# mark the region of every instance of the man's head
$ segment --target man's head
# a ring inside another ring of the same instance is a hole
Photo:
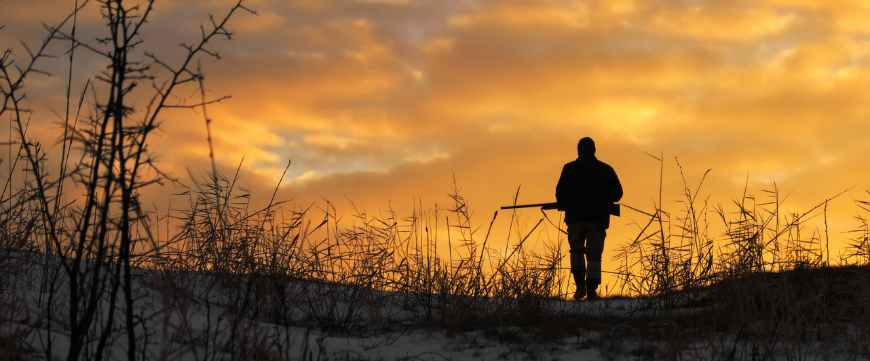
[[[595,144],[592,139],[588,137],[583,137],[579,142],[577,147],[578,155],[582,157],[583,156],[591,156],[595,154]]]

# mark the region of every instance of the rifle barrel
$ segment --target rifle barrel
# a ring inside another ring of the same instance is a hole
[[[504,206],[499,209],[511,209],[526,208],[541,207],[545,209],[557,209],[558,207],[558,203],[556,202],[551,202],[551,203],[529,204],[524,205]]]
[[[541,207],[542,210],[549,210],[556,209],[562,211],[557,202],[552,202],[550,203],[528,204],[524,205],[520,205],[506,206],[500,207],[500,209],[511,209],[526,208]],[[610,214],[619,217],[620,215],[620,203],[614,203],[609,205],[609,210]],[[627,207],[634,210],[637,210],[633,208]]]

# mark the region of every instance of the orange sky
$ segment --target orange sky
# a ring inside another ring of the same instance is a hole
[[[862,0],[838,1],[778,0],[739,1],[613,0],[589,1],[523,0],[253,0],[246,3],[260,15],[240,14],[230,22],[235,39],[213,43],[223,60],[203,62],[210,96],[232,95],[232,99],[210,108],[219,169],[230,174],[244,156],[243,181],[259,200],[267,198],[289,159],[293,161],[278,198],[309,204],[327,198],[348,210],[345,197],[373,212],[390,204],[401,214],[419,197],[425,205],[446,204],[454,173],[479,226],[486,226],[497,206],[508,204],[521,184],[520,203],[551,202],[562,165],[576,157],[575,145],[582,136],[595,138],[600,159],[613,166],[624,184],[626,204],[649,210],[658,195],[659,163],[646,154],[664,155],[664,204],[672,212],[680,212],[681,178],[674,159],[678,157],[693,190],[706,170],[711,169],[701,193],[713,204],[728,204],[742,195],[744,184],[758,197],[775,180],[783,193],[792,192],[786,206],[801,212],[850,187],[857,186],[829,206],[830,233],[838,246],[846,244],[844,232],[857,226],[850,217],[858,211],[851,198],[867,199],[870,95],[870,4]],[[195,40],[207,14],[222,15],[234,0],[159,1],[146,38],[150,50],[169,59],[179,56],[178,42]],[[196,112],[167,111],[162,135],[154,140],[163,168],[190,184],[185,167],[200,175],[209,169],[204,123]],[[44,33],[38,22],[54,23],[73,7],[69,0],[29,0],[0,4],[0,43],[5,47],[38,40]],[[60,60],[43,63],[56,77],[34,76],[28,84],[35,125],[57,120],[50,109],[62,109],[67,67]],[[629,212],[612,223],[606,253],[635,235],[631,220],[643,221],[643,216]],[[74,79],[79,89],[103,64],[82,52],[77,60]],[[96,34],[100,19],[94,2],[81,18],[81,34]],[[52,128],[35,128],[33,135],[54,142]],[[173,189],[152,190],[158,203]],[[536,223],[539,211],[523,213]]]

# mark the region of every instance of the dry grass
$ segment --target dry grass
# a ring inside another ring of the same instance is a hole
[[[209,127],[201,69],[192,67],[198,56],[212,54],[207,46],[213,38],[231,35],[223,24],[237,10],[246,10],[240,1],[222,21],[214,21],[179,66],[169,65],[148,54],[143,61],[127,60],[139,37],[119,39],[117,29],[137,30],[148,18],[151,7],[135,10],[115,1],[100,2],[110,29],[109,40],[128,42],[107,51],[114,64],[99,78],[110,90],[87,111],[67,111],[61,142],[60,165],[50,173],[45,149],[28,137],[23,80],[39,71],[33,66],[51,42],[76,42],[74,15],[52,28],[40,48],[27,54],[27,64],[16,64],[10,49],[0,60],[3,116],[9,116],[16,138],[11,144],[0,204],[0,287],[4,292],[0,300],[0,351],[7,359],[52,358],[53,338],[37,336],[49,329],[69,335],[68,359],[171,359],[187,354],[196,359],[256,359],[325,358],[322,337],[314,341],[320,349],[308,349],[308,340],[294,340],[293,327],[310,327],[329,334],[374,335],[428,328],[460,332],[476,328],[491,329],[502,341],[517,342],[511,326],[521,326],[550,341],[588,329],[601,335],[593,343],[609,356],[639,359],[793,359],[870,358],[870,281],[869,202],[858,201],[857,225],[846,257],[831,261],[826,230],[806,230],[807,219],[827,214],[828,199],[805,213],[785,213],[776,183],[759,199],[745,193],[729,206],[713,205],[701,193],[701,182],[692,190],[686,181],[678,213],[662,210],[662,194],[647,220],[638,223],[637,237],[619,250],[618,294],[638,300],[616,317],[606,305],[617,297],[583,309],[565,301],[573,286],[568,271],[562,268],[564,236],[546,217],[528,225],[512,212],[508,239],[489,239],[498,213],[480,227],[455,181],[448,208],[416,206],[409,216],[388,210],[375,215],[357,207],[352,215],[339,215],[331,203],[303,208],[272,199],[264,208],[252,209],[250,192],[239,185],[238,171],[229,179],[215,169],[186,192],[186,204],[158,218],[142,209],[138,189],[174,180],[156,168],[146,145],[161,110],[170,107],[198,107]],[[137,114],[128,95],[135,83],[154,81],[153,101]],[[187,84],[198,84],[202,99],[197,105],[168,104],[174,90]],[[14,291],[23,289],[41,296],[32,301]],[[141,293],[142,282],[161,292],[157,295]],[[115,344],[125,344],[125,355],[112,354]],[[207,325],[194,324],[197,314],[206,314]],[[722,235],[711,233],[714,222],[725,229]],[[263,330],[256,321],[278,326]],[[16,310],[33,311],[23,317]]]

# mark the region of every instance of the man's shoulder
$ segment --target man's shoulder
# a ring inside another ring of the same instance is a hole
[[[590,168],[590,163],[583,159],[578,158],[565,164],[563,167],[563,171],[571,173],[578,173],[588,172]]]
[[[613,167],[606,163],[602,161],[596,159],[596,161],[599,165],[600,167],[608,169],[612,171],[613,171]]]
[[[613,170],[613,168],[608,164],[596,158],[579,158],[565,164],[563,168],[574,168],[578,167],[589,168],[603,168]]]

